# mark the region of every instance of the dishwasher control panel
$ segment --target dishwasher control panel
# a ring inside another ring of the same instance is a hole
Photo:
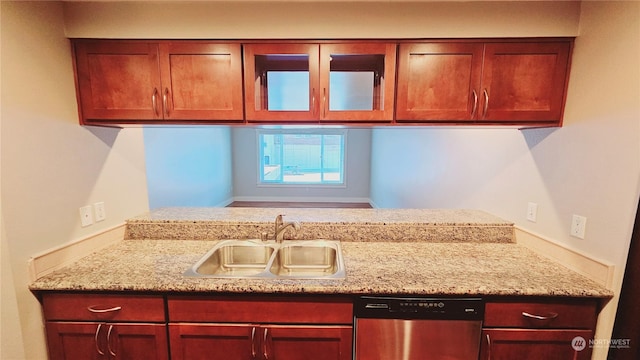
[[[405,297],[390,297],[362,296],[356,302],[354,312],[356,317],[365,318],[392,318],[415,319],[440,319],[463,320],[482,320],[484,315],[484,301],[480,298],[449,298]]]

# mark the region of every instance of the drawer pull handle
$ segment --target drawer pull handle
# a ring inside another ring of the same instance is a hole
[[[483,92],[485,100],[483,110],[482,120],[483,118],[483,121],[487,114],[489,102],[489,95],[487,89],[485,88]]]
[[[102,324],[98,324],[96,332],[94,336],[94,338],[96,350],[97,351],[99,355],[105,355],[105,354],[100,348],[98,339]]]
[[[165,90],[163,94],[163,107],[166,119],[167,118],[169,117],[169,113],[168,102],[169,92],[168,88],[165,88]]]
[[[558,313],[551,312],[548,316],[544,316],[531,314],[527,312],[522,312],[522,316],[533,319],[540,320],[550,320],[554,319],[558,317]]]
[[[113,328],[113,325],[110,325],[108,330],[107,337],[107,348],[110,354],[111,355],[115,357],[116,356],[117,356],[114,350],[112,350],[111,343],[111,336]]]
[[[255,341],[255,337],[256,327],[252,327],[251,336],[251,351],[252,359],[255,359],[257,354],[256,355]]]
[[[472,92],[474,98],[474,102],[471,114],[471,120],[473,120],[475,118],[477,109],[478,101],[478,96],[476,91],[475,88]]]
[[[154,91],[152,95],[152,105],[154,113],[157,116],[159,116],[159,114],[157,106],[157,100],[158,92],[157,88],[154,88]]]
[[[265,360],[269,360],[268,348],[267,346],[268,332],[268,328],[265,328],[263,335],[263,356]]]
[[[90,306],[86,309],[89,311],[93,313],[106,313],[119,311],[123,308],[120,306],[118,306],[106,309],[97,309],[91,306]]]
[[[486,334],[487,346],[487,360],[490,360],[491,358],[491,339],[489,333]]]

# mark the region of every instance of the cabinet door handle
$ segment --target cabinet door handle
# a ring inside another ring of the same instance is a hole
[[[94,338],[96,350],[100,356],[106,354],[100,349],[98,339],[102,324],[98,324],[97,329],[95,333]]]
[[[315,104],[316,100],[315,92],[315,88],[312,88],[312,109],[311,107],[312,115],[314,115],[315,117],[316,112],[316,108]]]
[[[159,114],[157,106],[157,101],[158,91],[155,87],[152,96],[152,104],[153,110],[157,118],[159,115]]]
[[[116,355],[116,353],[112,350],[111,343],[111,337],[112,331],[114,327],[113,325],[110,325],[107,334],[107,347],[108,351],[111,355],[115,357]]]
[[[255,325],[253,328],[252,326],[251,337],[251,353],[252,359],[255,359],[256,357],[255,337],[256,328]]]
[[[165,88],[165,90],[163,94],[163,107],[165,115],[165,117],[169,117],[169,113],[168,102],[169,91],[168,88]]]
[[[484,105],[482,118],[483,120],[486,116],[488,109],[489,99],[489,95],[487,89],[485,88],[483,92],[485,100]]]
[[[474,90],[472,90],[472,92],[474,99],[473,107],[472,110],[471,115],[471,119],[474,119],[476,115],[477,108],[478,102],[478,97],[477,93],[474,88]]]
[[[558,313],[550,312],[549,315],[545,316],[540,315],[536,315],[526,312],[522,312],[522,316],[524,317],[533,319],[538,320],[550,320],[555,319],[558,315]]]
[[[322,118],[325,118],[326,116],[326,110],[327,112],[326,106],[327,108],[326,93],[327,92],[326,88],[323,88],[323,93],[322,110]]]
[[[111,307],[113,308],[101,309],[97,309],[92,306],[90,306],[86,309],[89,311],[93,313],[106,313],[119,311],[123,308],[121,306]]]
[[[490,360],[491,358],[491,341],[490,336],[487,332],[486,336],[487,344],[487,356],[486,360]]]
[[[268,360],[269,358],[267,343],[268,335],[268,328],[265,328],[263,336],[263,356],[265,360]]]

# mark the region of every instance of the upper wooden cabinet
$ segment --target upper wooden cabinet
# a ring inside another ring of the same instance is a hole
[[[276,43],[269,41],[228,42],[185,40],[73,40],[77,91],[81,123],[88,125],[242,123],[257,124],[432,124],[547,126],[561,126],[565,100],[573,38],[549,38],[545,39],[483,39],[418,41],[404,40],[320,41],[316,43],[289,40]]]
[[[242,97],[242,72],[240,44],[230,44],[190,41],[164,41],[156,42],[134,41],[120,41],[78,40],[73,42],[76,59],[77,88],[82,122],[86,124],[98,123],[161,122],[168,120],[187,120],[195,122],[211,120],[234,121],[243,120]]]
[[[396,44],[379,42],[363,43],[339,43],[317,44],[285,43],[276,44],[266,43],[244,45],[245,105],[246,119],[251,122],[389,122],[393,120],[395,76]]]
[[[402,43],[399,49],[396,122],[426,122],[504,124],[549,125],[556,126],[561,124],[569,69],[569,60],[572,44],[571,38],[521,42],[446,42]]]

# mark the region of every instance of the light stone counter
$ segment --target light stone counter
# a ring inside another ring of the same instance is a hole
[[[347,241],[410,241],[453,242],[486,242],[509,243],[514,242],[514,234],[513,223],[479,210],[399,209],[335,209],[313,208],[162,208],[127,221],[126,239],[175,239],[198,240],[259,238],[261,233],[273,234],[273,221],[278,214],[286,214],[285,221],[299,221],[303,227],[294,234],[287,232],[288,238],[301,239],[312,239],[317,238]]]
[[[533,296],[612,297],[613,293],[592,281],[515,243],[513,224],[482,211],[468,210],[376,209],[227,208],[165,208],[128,220],[125,240],[40,279],[30,285],[31,290],[88,291],[199,292],[256,293],[377,294],[434,295]],[[238,239],[257,238],[263,231],[273,235],[273,221],[278,214],[286,214],[286,221],[299,221],[303,228],[294,234],[290,231],[285,234],[298,239],[321,239],[341,240],[347,279],[305,280],[187,278],[182,274],[221,239]]]
[[[40,279],[29,286],[34,291],[42,290],[188,292],[272,293],[359,294],[463,295],[500,296],[562,296],[607,298],[614,294],[590,280],[534,253],[520,245],[509,243],[353,242],[342,242],[347,277],[340,280],[202,279],[183,277],[183,272],[215,245],[216,241],[196,240],[125,240],[89,256],[68,267]]]

